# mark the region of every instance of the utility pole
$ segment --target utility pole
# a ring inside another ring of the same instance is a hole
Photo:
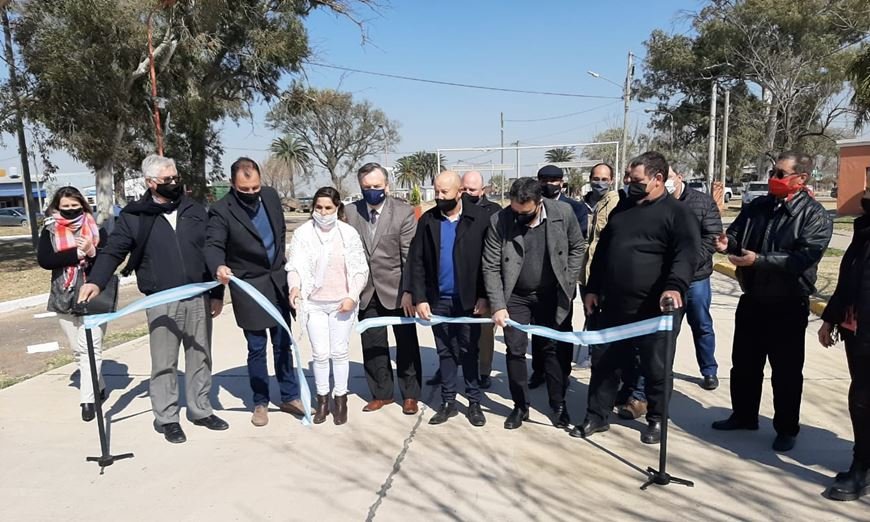
[[[38,242],[38,236],[36,215],[32,200],[33,192],[29,166],[28,152],[25,134],[17,71],[15,65],[15,59],[12,44],[11,26],[8,15],[8,4],[0,7],[0,15],[4,32],[5,58],[9,68],[9,81],[11,89],[14,109],[14,118],[18,142],[19,154],[22,168],[24,191],[24,202],[29,221],[33,248],[36,249]]]
[[[730,98],[730,90],[725,90],[724,95],[724,109],[723,120],[722,139],[720,165],[720,178],[724,188],[726,182],[727,160],[727,152],[729,128]]]
[[[708,194],[712,195],[712,190],[713,176],[715,168],[716,123],[717,97],[717,82],[713,79],[711,90],[710,121],[709,126],[707,174],[706,179]]]
[[[504,113],[500,111],[500,145],[501,149],[500,154],[500,164],[504,166]],[[500,172],[502,179],[504,179],[504,172],[502,169]]]
[[[623,97],[624,101],[624,113],[622,138],[621,155],[617,171],[621,173],[626,164],[626,156],[628,147],[629,115],[631,96],[631,84],[633,80],[634,67],[633,62],[634,55],[629,50]]]

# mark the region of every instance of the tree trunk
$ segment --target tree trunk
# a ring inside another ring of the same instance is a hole
[[[768,168],[768,154],[773,152],[775,145],[778,120],[778,113],[773,107],[773,93],[768,89],[763,89],[762,95],[765,106],[766,129],[765,136],[765,140],[757,160],[756,171],[757,180],[765,180]]]
[[[191,129],[190,136],[191,143],[190,144],[191,171],[185,183],[191,192],[191,196],[196,200],[201,202],[206,200],[207,184],[206,166],[207,158],[207,121],[205,126],[200,125],[196,125]]]
[[[294,161],[287,164],[289,174],[288,175],[288,186],[291,199],[296,199],[295,177],[298,166],[297,162]]]
[[[107,232],[111,232],[114,227],[114,189],[115,185],[114,170],[116,160],[115,153],[120,146],[124,132],[124,128],[121,122],[116,122],[114,135],[112,139],[112,144],[110,157],[97,166],[95,182],[96,188],[96,202],[98,210],[97,222],[106,228]]]
[[[119,204],[123,204],[126,200],[125,189],[125,178],[124,174],[122,174],[114,177],[114,199],[115,203]]]

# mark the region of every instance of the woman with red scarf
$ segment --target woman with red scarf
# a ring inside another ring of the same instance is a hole
[[[48,311],[56,312],[62,329],[79,364],[81,416],[85,422],[95,419],[94,392],[91,379],[83,317],[71,315],[72,307],[77,300],[78,290],[84,282],[96,256],[98,246],[105,242],[105,231],[98,228],[90,207],[78,189],[68,186],[56,190],[46,212],[47,216],[37,250],[37,259],[41,267],[52,271],[51,289],[47,306]],[[100,370],[102,360],[101,353],[101,342],[107,326],[92,331],[95,357],[102,397],[106,393]]]

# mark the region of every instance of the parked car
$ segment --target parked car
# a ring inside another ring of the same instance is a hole
[[[706,182],[702,181],[689,181],[685,184],[690,187],[703,193],[708,193]],[[724,202],[727,203],[733,198],[733,191],[730,187],[726,186],[724,196]]]
[[[28,217],[14,208],[0,208],[0,226],[28,226]]]
[[[742,198],[742,201],[744,205],[749,203],[756,198],[768,194],[768,182],[751,182],[746,185]]]
[[[313,203],[313,198],[311,197],[298,198],[299,205],[297,210],[304,213],[309,213],[312,211]]]

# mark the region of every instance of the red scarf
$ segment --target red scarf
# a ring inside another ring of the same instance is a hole
[[[76,238],[80,237],[90,239],[95,247],[99,244],[99,230],[93,215],[85,212],[78,217],[71,220],[63,218],[58,211],[52,213],[53,220],[49,228],[53,247],[56,252],[77,248]],[[87,266],[87,260],[84,256],[76,265],[67,267],[64,282],[64,289],[69,288],[75,284],[79,268]]]

